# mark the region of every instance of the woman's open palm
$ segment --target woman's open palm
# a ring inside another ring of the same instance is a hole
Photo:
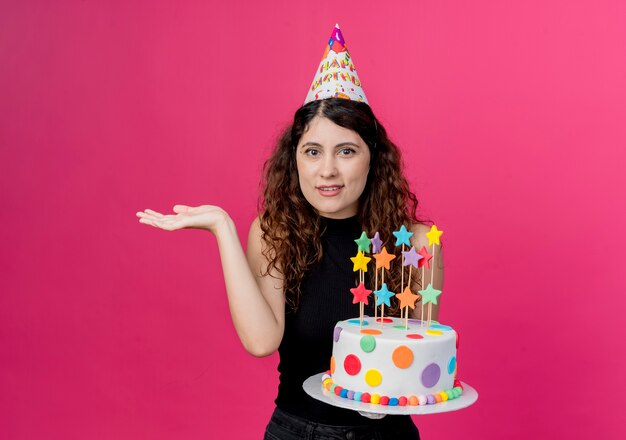
[[[136,213],[140,223],[147,224],[165,230],[172,231],[185,228],[204,229],[214,232],[219,225],[223,224],[227,216],[226,212],[220,207],[209,205],[203,205],[196,207],[192,207],[184,205],[176,205],[172,208],[175,214],[167,214],[165,215],[150,209]]]

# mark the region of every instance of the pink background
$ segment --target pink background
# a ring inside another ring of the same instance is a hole
[[[446,277],[441,318],[461,332],[460,377],[480,390],[479,403],[461,412],[415,418],[424,438],[624,438],[625,346],[623,337],[625,216],[626,7],[623,1],[481,1],[331,2],[176,2],[14,1],[0,4],[0,269],[0,433],[9,439],[207,439],[237,431],[235,438],[260,438],[273,408],[277,382],[276,356],[257,360],[244,352],[230,322],[214,237],[199,231],[163,232],[138,224],[134,213],[147,207],[167,212],[176,203],[221,205],[231,213],[243,238],[254,215],[260,170],[277,134],[303,100],[334,22],[339,22],[373,108],[404,152],[408,173],[425,212],[445,231]]]

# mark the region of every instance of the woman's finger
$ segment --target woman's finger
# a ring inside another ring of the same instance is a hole
[[[147,210],[143,211],[149,214],[153,215],[160,218],[163,217],[163,214],[160,213],[150,209],[145,209]]]
[[[147,224],[159,229],[171,231],[183,228],[182,222],[175,218],[175,216],[165,216],[162,218],[153,218],[146,217],[140,218],[139,223]]]
[[[138,217],[141,219],[153,220],[160,219],[156,215],[143,212],[137,212],[136,215]]]
[[[160,227],[156,225],[153,220],[146,218],[140,218],[139,221],[140,223],[149,225],[154,227],[158,228]]]
[[[192,208],[186,205],[176,204],[178,205],[174,205],[173,210],[173,212],[180,213],[186,212],[190,210]]]

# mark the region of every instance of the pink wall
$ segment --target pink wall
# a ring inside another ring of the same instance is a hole
[[[214,238],[200,231],[164,232],[140,225],[133,213],[147,207],[167,211],[176,203],[221,205],[232,214],[243,237],[254,214],[260,167],[277,133],[302,102],[333,24],[339,21],[372,106],[404,151],[408,171],[426,213],[444,230],[447,270],[441,318],[461,331],[460,377],[481,392],[478,404],[458,413],[416,418],[424,438],[625,438],[621,417],[626,365],[623,334],[625,221],[626,9],[624,1],[514,1],[431,1],[331,3],[309,2],[133,2],[4,2],[0,7],[0,223],[2,290],[0,297],[0,432],[9,439],[207,439],[237,428],[241,438],[259,438],[272,410],[277,380],[275,357],[258,360],[244,353],[230,322]]]

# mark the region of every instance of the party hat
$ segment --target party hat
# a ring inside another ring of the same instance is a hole
[[[368,103],[363,90],[351,57],[346,47],[345,42],[338,24],[336,24],[333,30],[321,61],[315,75],[304,104],[317,100],[336,97]]]

